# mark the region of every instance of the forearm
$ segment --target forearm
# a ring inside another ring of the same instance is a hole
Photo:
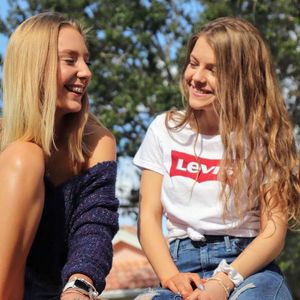
[[[139,226],[139,238],[143,249],[147,257],[159,279],[162,282],[168,279],[173,276],[179,272],[171,257],[167,243],[164,237],[162,232],[161,219],[155,219],[155,217],[146,214],[141,217],[141,220]]]
[[[105,279],[110,270],[112,261],[112,240],[115,230],[114,228],[111,229],[99,224],[97,229],[94,223],[94,226],[90,226],[94,231],[93,233],[85,234],[86,226],[77,231],[75,236],[70,242],[68,259],[62,271],[62,277],[64,282],[74,274],[77,273],[84,274],[90,278],[98,291],[101,293],[105,286]]]
[[[115,197],[115,186],[116,166],[116,162],[106,162],[98,165],[94,170],[93,175],[86,178],[83,185],[79,185],[76,191],[78,199],[74,199],[73,203],[78,203],[78,205],[73,207],[68,213],[71,217],[69,223],[71,225],[67,233],[68,253],[67,260],[62,271],[62,281],[65,283],[74,273],[81,273],[85,274],[91,278],[97,290],[100,292],[105,288],[105,278],[110,270],[112,259],[112,240],[118,229],[118,213],[117,211],[119,202]]]
[[[264,229],[261,232],[231,264],[231,266],[245,278],[257,272],[274,260],[280,253],[283,248],[287,225],[284,218],[275,216],[272,220],[268,220],[262,228]],[[226,299],[235,286],[233,282],[226,273],[226,266],[224,272],[220,271],[214,274],[205,284],[205,291],[195,290],[190,298],[190,300],[200,299],[199,294],[203,300],[208,298],[202,298],[208,294],[214,296],[214,299]]]
[[[286,234],[287,226],[284,220],[274,216],[274,220],[269,220],[265,228],[241,254],[237,258],[231,265],[245,278],[249,276],[258,271],[271,262],[279,255],[283,248]]]

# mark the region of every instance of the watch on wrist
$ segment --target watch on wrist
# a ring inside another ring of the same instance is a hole
[[[240,285],[244,280],[243,276],[234,269],[231,265],[227,264],[226,260],[224,259],[222,259],[217,268],[214,270],[213,275],[213,276],[220,272],[221,272],[225,273],[235,286],[236,287]]]
[[[95,300],[100,299],[99,296],[99,294],[96,289],[91,283],[86,280],[82,278],[75,277],[74,279],[66,283],[65,287],[63,288],[63,292],[67,291],[68,289],[72,289],[77,291],[83,294],[83,295],[90,296],[88,297],[92,300]]]

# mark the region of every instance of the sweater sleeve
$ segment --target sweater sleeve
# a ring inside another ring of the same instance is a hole
[[[64,284],[73,273],[81,273],[90,277],[99,293],[103,291],[105,287],[105,279],[111,269],[113,252],[112,247],[112,240],[118,229],[118,201],[115,196],[116,166],[116,162],[105,162],[99,164],[94,167],[83,177],[83,181],[78,183],[74,189],[75,196],[73,198],[73,209],[71,213],[67,233],[67,243],[68,251],[67,260],[62,271],[62,279]]]

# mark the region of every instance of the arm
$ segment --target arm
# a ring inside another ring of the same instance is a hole
[[[116,142],[114,137],[106,128],[102,127],[97,127],[95,133],[91,135],[88,141],[88,142],[93,150],[91,151],[93,152],[91,156],[87,161],[87,166],[85,167],[89,168],[95,165],[100,162],[107,161],[115,161],[116,159]]]
[[[164,287],[169,289],[176,293],[181,293],[181,295],[185,297],[189,295],[192,291],[191,283],[192,281],[197,285],[201,283],[201,281],[198,274],[188,273],[180,273],[173,261],[171,257],[167,243],[163,235],[162,228],[162,218],[163,210],[161,202],[161,191],[163,176],[156,172],[146,169],[142,172],[140,196],[139,231],[139,239],[145,253],[163,286]]]
[[[68,260],[64,268],[63,273],[64,281],[71,281],[76,277],[84,279],[96,286],[99,292],[103,291],[105,284],[105,278],[110,270],[112,261],[112,239],[118,228],[118,213],[117,215],[118,202],[114,195],[115,191],[115,169],[107,169],[103,168],[103,174],[96,174],[98,184],[91,188],[91,192],[79,195],[81,203],[75,211],[72,217],[73,221],[69,241],[69,249]],[[116,148],[114,136],[106,129],[100,126],[94,134],[89,137],[89,144],[93,149],[93,153],[87,162],[86,167],[90,168],[101,162],[116,160]],[[62,293],[61,300],[74,299],[75,294],[80,299],[90,299],[71,289],[70,289]],[[101,199],[99,195],[103,195]],[[87,271],[88,269],[93,271]]]
[[[270,203],[268,208],[262,200],[260,211],[261,211],[261,229],[259,234],[237,258],[232,262],[231,266],[241,274],[245,278],[255,273],[270,263],[279,255],[283,248],[287,229],[287,219],[282,210],[280,204],[279,199],[273,199]],[[197,291],[195,293],[191,299],[196,299],[198,293],[204,294],[197,299],[226,299],[226,296],[223,288],[216,282],[210,281],[205,284],[207,291],[212,298],[207,298],[206,293]],[[225,285],[231,290],[235,287],[225,273],[217,273],[215,277],[220,278]]]
[[[36,145],[28,142],[14,142],[5,149],[0,155],[0,241],[0,255],[1,259],[0,268],[0,299],[21,300],[23,295],[24,276],[26,259],[33,241],[40,219],[44,202],[44,185],[43,181],[44,171],[44,158],[42,150]]]
[[[287,229],[287,218],[282,211],[280,206],[279,199],[274,199],[267,208],[263,202],[261,204],[261,229],[259,234],[253,241],[231,265],[245,278],[253,274],[274,260],[281,252],[284,246]]]

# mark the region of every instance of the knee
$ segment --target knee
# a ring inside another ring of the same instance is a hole
[[[147,291],[137,296],[134,300],[151,300],[156,296],[159,294],[154,290],[150,290],[148,291]]]
[[[156,289],[151,289],[142,294],[137,296],[134,300],[182,300],[182,297],[178,294],[174,293],[167,289],[160,288]]]
[[[266,272],[258,273],[251,276],[246,279],[239,287],[234,290],[229,299],[232,300],[270,300],[292,300],[291,295],[283,278],[280,274],[273,272]]]

